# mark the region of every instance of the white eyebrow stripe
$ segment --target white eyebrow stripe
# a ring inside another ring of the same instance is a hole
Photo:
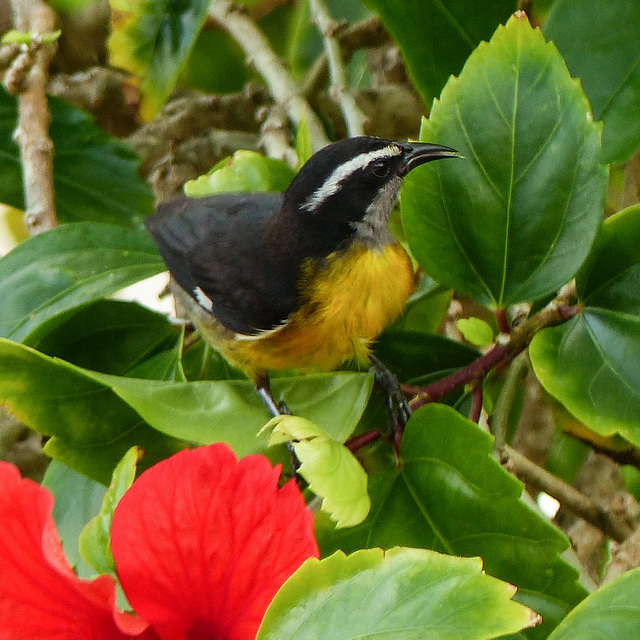
[[[380,149],[360,154],[338,166],[324,183],[310,195],[302,206],[303,209],[312,212],[324,201],[336,192],[343,181],[359,169],[363,169],[373,161],[382,158],[387,158],[399,155],[402,153],[401,147],[396,145],[389,145]]]

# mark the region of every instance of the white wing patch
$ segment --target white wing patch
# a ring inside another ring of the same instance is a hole
[[[199,305],[209,312],[213,312],[213,302],[198,285],[193,292],[194,295]]]
[[[288,320],[286,320],[271,329],[262,330],[255,334],[254,335],[240,334],[239,333],[235,334],[234,339],[238,341],[255,341],[263,339],[268,337],[278,332],[284,328],[288,325]]]
[[[403,152],[400,146],[394,145],[389,145],[377,150],[363,153],[345,162],[337,167],[323,184],[310,195],[302,206],[307,211],[312,212],[323,202],[328,198],[337,192],[342,182],[355,172],[366,167],[373,161],[384,158],[388,158],[399,155]]]

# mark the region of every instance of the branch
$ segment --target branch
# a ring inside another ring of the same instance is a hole
[[[511,334],[506,336],[500,335],[506,343],[498,343],[487,353],[480,357],[469,365],[438,381],[425,387],[403,385],[403,391],[407,394],[412,394],[416,396],[410,404],[412,410],[429,403],[437,401],[448,393],[464,385],[479,379],[498,366],[504,366],[527,347],[537,332],[546,327],[552,326],[571,318],[579,311],[578,307],[568,305],[575,297],[575,284],[564,288],[557,298],[543,309],[514,328]]]
[[[602,531],[609,537],[619,542],[625,541],[635,530],[628,520],[619,516],[586,496],[573,487],[565,483],[515,450],[505,445],[499,451],[501,463],[511,472],[524,482],[533,485],[556,499],[567,509]]]
[[[290,75],[281,60],[272,50],[266,38],[254,22],[238,9],[228,0],[212,0],[208,14],[225,29],[243,49],[249,61],[264,79],[274,100],[282,105],[291,121],[298,127],[303,117],[309,130],[313,150],[315,151],[329,143],[321,121],[303,97],[300,88]]]
[[[43,44],[40,39],[43,34],[54,32],[57,15],[43,0],[12,0],[15,26],[18,30],[32,33],[32,43],[14,62],[5,79],[7,89],[18,96],[19,119],[14,137],[20,149],[25,197],[25,220],[32,236],[57,225],[55,208],[53,180],[53,145],[49,136],[50,115],[45,92],[49,67],[57,47],[55,44]]]
[[[348,61],[354,52],[360,49],[374,47],[389,42],[391,38],[384,30],[378,16],[373,16],[338,31],[334,35],[340,44],[343,59]],[[326,52],[323,52],[316,60],[307,74],[303,83],[303,94],[307,96],[315,94],[326,84],[328,77],[328,61]]]
[[[330,94],[333,100],[339,104],[346,124],[349,137],[364,135],[364,126],[368,119],[358,105],[353,95],[348,91],[347,72],[342,56],[340,43],[336,35],[339,31],[341,25],[333,19],[329,12],[324,0],[310,0],[310,5],[314,21],[322,34],[331,78],[331,85]]]

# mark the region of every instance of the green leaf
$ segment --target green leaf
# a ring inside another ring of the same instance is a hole
[[[637,115],[640,110],[640,34],[637,27],[640,22],[640,2],[612,2],[608,0],[556,0],[544,24],[543,31],[546,37],[554,42],[563,56],[572,75],[580,78],[582,85],[591,105],[595,119],[603,121],[602,161],[621,163],[629,159],[640,144],[640,120]]]
[[[54,180],[55,198],[58,220],[62,222],[89,221],[114,223],[130,227],[141,227],[143,218],[153,212],[153,194],[138,174],[139,159],[125,143],[108,135],[91,121],[90,117],[82,111],[60,99],[48,97],[52,120],[49,133],[55,149],[54,164]],[[4,159],[0,166],[0,201],[20,209],[25,209],[24,201],[21,162],[18,148],[13,139],[18,116],[16,99],[0,86],[0,153]]]
[[[4,33],[0,39],[0,44],[7,44],[14,43],[27,45],[31,45],[34,40],[35,34],[31,32],[23,32],[12,29]],[[43,44],[51,44],[58,40],[61,34],[60,30],[41,34],[37,34],[38,41]]]
[[[490,43],[482,43],[469,58],[459,78],[452,78],[443,90],[441,100],[435,102],[429,120],[423,123],[420,139],[443,143],[458,149],[467,159],[444,161],[417,168],[405,178],[401,202],[403,222],[411,250],[426,272],[440,283],[469,295],[485,306],[502,309],[511,304],[541,298],[557,290],[575,275],[588,253],[602,218],[607,171],[598,162],[600,150],[599,127],[593,124],[587,102],[577,81],[572,80],[560,55],[524,17],[514,17],[498,28]]]
[[[179,0],[143,0],[134,3],[109,0],[114,10],[111,35],[108,42],[111,64],[125,69],[142,77],[141,87],[142,99],[140,110],[143,120],[151,120],[161,108],[175,87],[178,76],[188,57],[205,20],[209,4],[208,0],[190,0],[186,2]]]
[[[406,304],[402,315],[390,326],[388,330],[407,331],[437,334],[445,318],[453,295],[453,291],[442,286],[429,277],[424,275],[420,280],[417,290],[411,295]]]
[[[242,380],[174,383],[123,378],[86,371],[85,375],[108,386],[154,428],[168,435],[199,444],[221,441],[227,442],[239,456],[266,451],[264,440],[255,438],[269,418],[269,414],[250,381]],[[273,378],[272,391],[276,399],[281,400],[297,415],[307,418],[327,431],[333,439],[342,442],[352,433],[365,407],[372,388],[372,378],[369,374],[335,373],[288,378]]]
[[[606,584],[592,594],[573,610],[549,637],[548,640],[611,640],[640,638],[640,569],[636,568],[623,574],[615,580]]]
[[[310,136],[310,133],[306,119],[303,114],[296,132],[295,141],[295,146],[297,154],[297,165],[296,169],[299,171],[304,164],[308,161],[313,153],[313,149]]]
[[[439,94],[450,75],[459,73],[467,58],[479,42],[490,37],[496,25],[506,20],[513,11],[515,4],[512,0],[476,0],[473,5],[463,0],[456,0],[444,3],[440,0],[363,0],[364,4],[378,14],[386,27],[400,47],[414,84],[427,106]]]
[[[133,368],[145,362],[162,348],[166,349],[169,345],[176,347],[180,341],[181,329],[176,326],[165,316],[133,302],[118,300],[99,300],[86,306],[79,307],[64,316],[64,321],[38,341],[32,340],[30,345],[45,354],[57,357],[82,367],[116,375],[125,375]],[[132,377],[153,377],[139,375]],[[173,360],[179,357],[174,354]],[[167,379],[161,376],[156,379]]]
[[[0,404],[4,404],[26,424],[40,433],[53,436],[47,443],[45,452],[75,469],[106,484],[116,464],[131,446],[138,445],[147,452],[141,464],[146,467],[186,446],[184,441],[199,444],[225,440],[240,457],[255,452],[266,453],[266,441],[255,436],[270,416],[251,382],[246,380],[179,383],[114,376],[84,369],[44,355],[20,344],[0,339]],[[284,401],[296,413],[322,426],[334,440],[343,442],[355,428],[367,403],[372,387],[372,375],[357,373],[336,373],[274,379],[271,384],[275,397]]]
[[[370,501],[367,492],[367,474],[353,454],[346,448],[309,420],[291,415],[281,415],[271,420],[264,428],[274,427],[269,440],[269,445],[291,442],[296,456],[301,464],[297,471],[307,482],[311,491],[323,498],[321,507],[336,523],[337,528],[348,527],[360,524],[369,513]]]
[[[640,327],[640,317],[633,317],[599,308],[587,308],[577,316],[560,326],[542,330],[534,338],[528,349],[535,373],[545,390],[555,397],[579,420],[591,429],[604,436],[609,436],[618,433],[636,446],[640,446]]]
[[[583,312],[562,325],[541,331],[534,337],[529,350],[535,373],[547,391],[561,402],[578,420],[601,435],[609,436],[618,433],[636,446],[640,445],[640,313],[640,246],[637,239],[640,235],[640,206],[635,205],[604,221],[588,260],[577,276],[576,283]]]
[[[576,284],[580,303],[585,307],[598,307],[634,316],[640,316],[640,288],[638,284],[640,276],[640,205],[634,205],[610,217],[603,223],[587,262],[577,275]]]
[[[111,225],[92,223],[79,223],[58,227],[25,241],[0,260],[0,298],[4,307],[0,322],[0,335],[19,341],[36,342],[64,320],[66,315],[79,306],[111,294],[128,285],[144,279],[166,269],[150,237],[144,232]]]
[[[50,0],[49,3],[54,10],[59,13],[71,13],[79,11],[96,0]]]
[[[87,523],[80,534],[78,543],[80,553],[85,561],[100,574],[115,574],[115,565],[110,547],[110,538],[111,524],[114,511],[119,501],[135,479],[137,466],[141,453],[137,447],[132,447],[125,455],[114,470],[109,488],[104,496],[99,513]]]
[[[370,477],[369,489],[372,505],[369,517],[359,526],[345,530],[337,530],[318,513],[316,533],[322,554],[327,555],[339,548],[348,553],[362,547],[390,548],[398,545],[431,549],[453,555],[482,557],[487,573],[518,586],[517,600],[537,611],[543,618],[543,623],[528,633],[529,637],[543,640],[549,632],[587,593],[577,582],[577,572],[562,559],[561,555],[569,546],[568,539],[521,500],[522,484],[504,470],[492,456],[492,437],[446,405],[431,404],[415,412],[407,424],[401,447],[401,461]]]
[[[494,335],[492,327],[486,322],[479,318],[473,317],[468,318],[460,318],[456,323],[457,327],[462,334],[465,340],[478,347],[486,346],[492,343]]]
[[[295,173],[286,163],[249,150],[239,150],[230,157],[223,160],[217,164],[206,174],[188,182],[184,186],[184,191],[186,195],[193,198],[228,192],[282,192],[287,188]]]
[[[480,352],[472,347],[439,335],[413,331],[396,330],[393,326],[385,330],[375,345],[375,354],[402,382],[417,383],[427,377],[442,377],[453,370],[468,365],[480,356]]]
[[[104,484],[108,484],[116,464],[132,446],[137,445],[146,452],[140,467],[145,468],[183,448],[186,444],[167,437],[150,427],[123,401],[108,386],[89,377],[86,371],[62,361],[48,357],[28,347],[0,338],[0,404],[6,405],[22,422],[42,434],[51,436],[45,447],[45,453],[81,473]]]
[[[50,490],[54,496],[54,503],[52,515],[62,544],[65,555],[70,564],[81,578],[91,578],[95,576],[95,572],[85,563],[80,554],[78,546],[79,535],[86,524],[99,510],[106,491],[106,487],[82,475],[56,460],[52,460],[47,469],[42,485]]]
[[[317,639],[350,640],[369,638],[380,640],[482,640],[517,631],[534,623],[536,617],[529,609],[512,601],[513,587],[483,573],[481,560],[477,558],[456,558],[421,549],[393,548],[385,553],[381,549],[359,550],[348,556],[339,552],[323,560],[309,559],[282,587],[269,607],[257,636],[257,640]]]

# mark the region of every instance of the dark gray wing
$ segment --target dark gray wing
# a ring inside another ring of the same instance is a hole
[[[250,194],[224,194],[195,199],[180,197],[160,205],[155,215],[147,218],[146,225],[158,247],[161,255],[174,279],[198,302],[212,313],[224,326],[237,333],[251,335],[274,328],[286,320],[297,308],[299,267],[296,251],[291,251],[287,245],[291,238],[280,238],[271,222],[281,203],[281,194],[254,193]]]

